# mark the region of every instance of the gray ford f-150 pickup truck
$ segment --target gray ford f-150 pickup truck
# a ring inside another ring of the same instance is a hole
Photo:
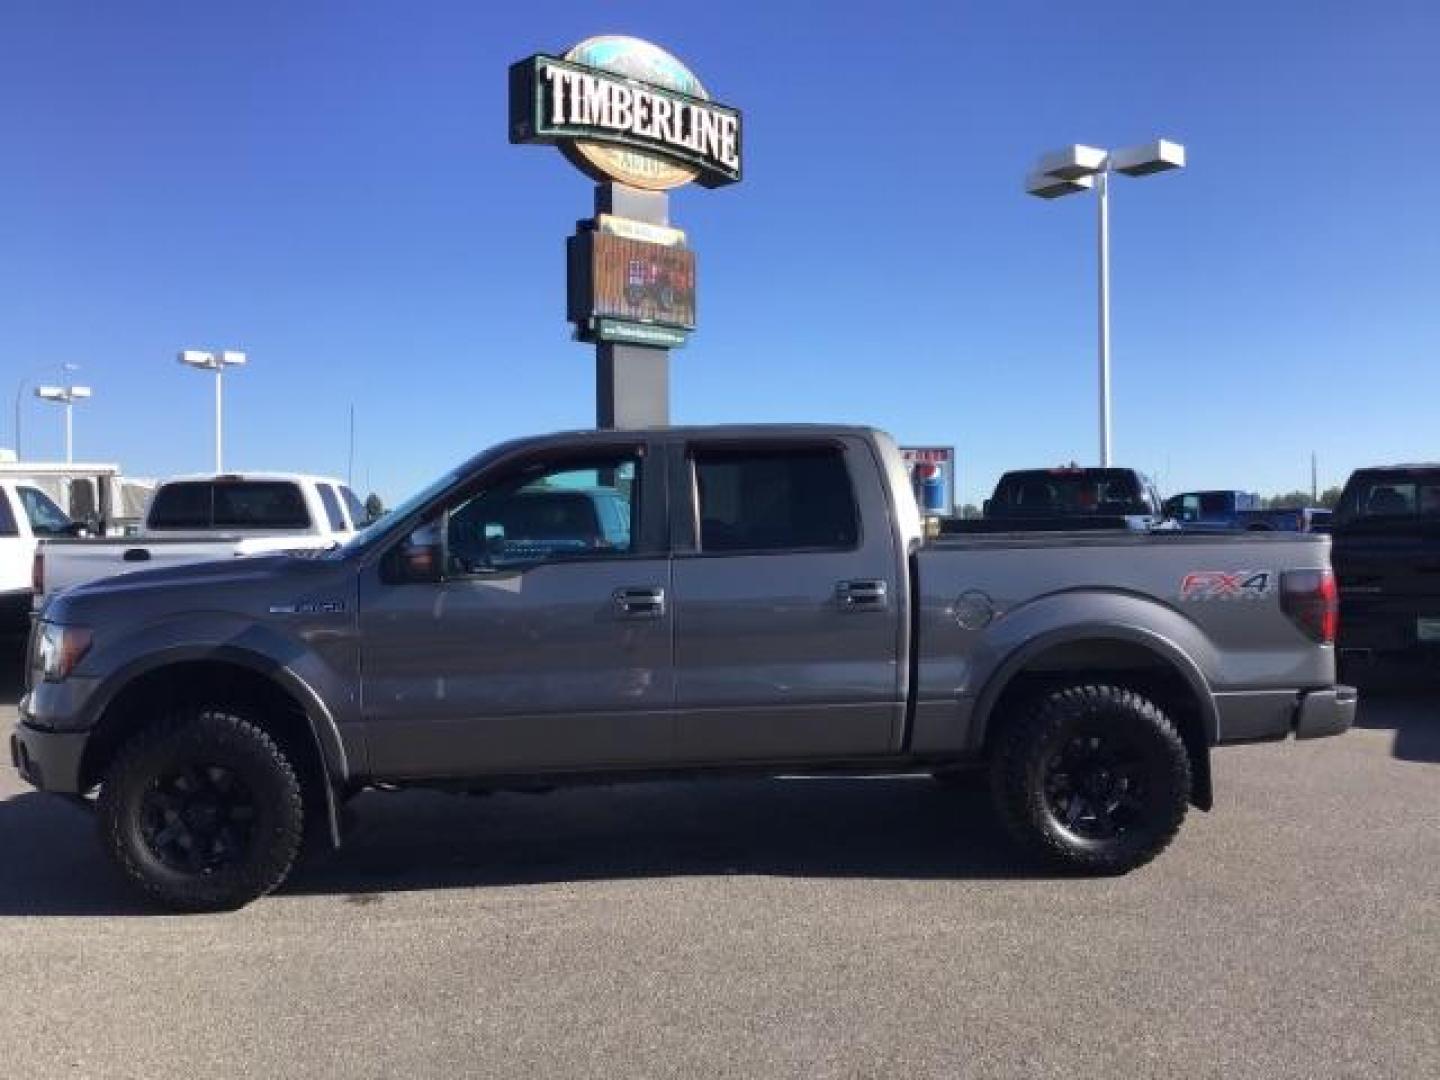
[[[476,456],[337,550],[140,572],[71,589],[50,601],[31,632],[29,681],[11,748],[18,769],[37,788],[95,799],[103,844],[126,876],[161,903],[188,909],[235,907],[283,882],[307,833],[338,845],[341,802],[365,786],[423,784],[478,791],[556,783],[751,773],[929,771],[943,777],[970,766],[988,766],[1001,818],[1019,839],[1065,867],[1119,873],[1148,862],[1174,837],[1189,804],[1211,806],[1209,749],[1223,743],[1339,734],[1352,724],[1356,694],[1335,683],[1336,598],[1326,537],[1290,535],[1003,534],[926,540],[901,457],[889,436],[868,429],[830,426],[741,426],[568,433],[513,441]]]

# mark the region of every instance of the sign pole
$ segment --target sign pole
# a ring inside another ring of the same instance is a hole
[[[596,369],[596,426],[601,429],[664,426],[670,423],[669,394],[669,349],[617,342],[597,341],[595,345]],[[607,214],[658,226],[668,226],[668,195],[664,192],[645,191],[612,181],[596,185],[594,203],[595,215]]]

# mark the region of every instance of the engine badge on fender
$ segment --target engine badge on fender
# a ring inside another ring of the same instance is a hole
[[[1193,571],[1187,574],[1182,581],[1180,595],[1181,601],[1242,601],[1263,599],[1271,590],[1274,572],[1266,570],[1239,570],[1235,571]]]

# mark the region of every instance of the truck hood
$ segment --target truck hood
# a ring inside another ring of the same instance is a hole
[[[324,590],[326,583],[334,580],[340,567],[335,561],[292,555],[271,555],[228,559],[131,572],[87,582],[56,595],[44,608],[43,617],[51,621],[86,624],[103,619],[121,622],[140,622],[184,610],[232,611],[238,614],[264,613],[273,604],[299,602],[316,589]]]

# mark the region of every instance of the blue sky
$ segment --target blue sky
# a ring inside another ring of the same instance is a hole
[[[1312,449],[1326,486],[1365,462],[1438,457],[1434,404],[1440,400],[1440,7],[1420,3],[929,3],[605,4],[432,2],[190,3],[5,0],[0,26],[0,445],[13,445],[12,400],[22,378],[74,362],[96,397],[76,410],[77,457],[117,461],[139,476],[209,467],[211,381],[175,364],[179,347],[243,347],[252,365],[227,383],[227,466],[344,472],[348,408],[358,415],[356,483],[393,501],[471,451],[510,435],[593,423],[593,358],[564,322],[563,238],[590,209],[591,185],[553,150],[506,143],[506,70],[510,61],[608,31],[647,37],[683,58],[718,99],[745,110],[746,180],[735,187],[675,192],[671,217],[689,231],[700,263],[700,331],[673,359],[675,422],[797,419],[875,422],[907,442],[955,444],[963,499],[977,500],[1004,468],[1095,459],[1095,205],[1086,196],[1047,203],[1022,195],[1022,176],[1037,153],[1074,141],[1120,146],[1163,135],[1188,145],[1186,171],[1113,185],[1115,458],[1158,473],[1165,488],[1236,486],[1274,492],[1306,485]],[[27,399],[26,451],[61,456],[59,411]]]

